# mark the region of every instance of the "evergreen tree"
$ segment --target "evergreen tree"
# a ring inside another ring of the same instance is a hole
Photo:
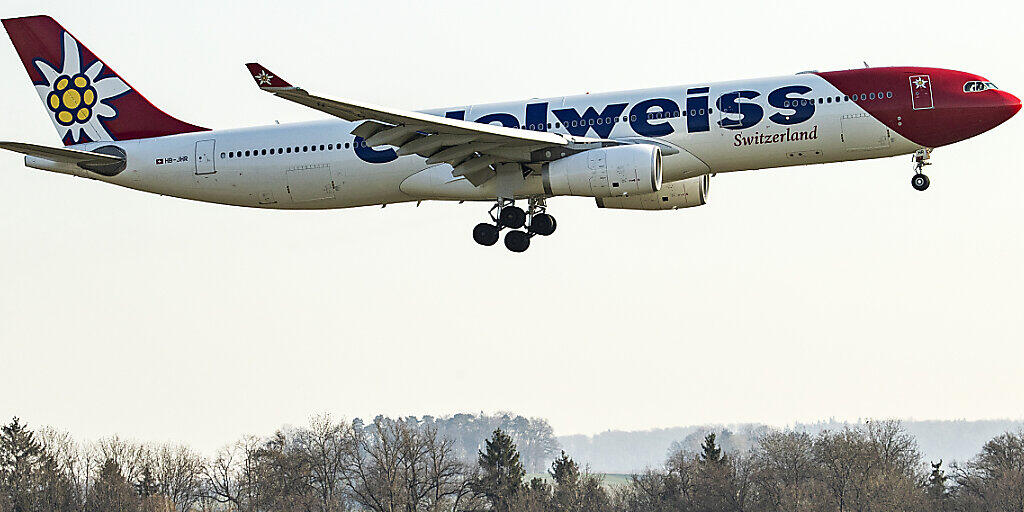
[[[122,474],[120,466],[113,459],[107,459],[103,465],[97,478],[89,492],[87,503],[87,510],[91,512],[136,512],[139,508],[139,500],[133,488]]]
[[[133,485],[134,489],[140,500],[141,510],[148,512],[156,511],[160,509],[161,500],[160,491],[160,483],[156,478],[152,471],[150,464],[146,463],[142,469],[141,474]]]
[[[146,464],[143,468],[140,476],[134,486],[135,490],[139,497],[144,499],[156,495],[159,491],[159,483],[153,473],[149,464]]]
[[[943,461],[939,459],[939,462],[930,464],[932,469],[925,486],[928,496],[938,508],[940,510],[945,510],[949,493],[947,482],[948,478],[942,468]]]
[[[34,437],[34,433],[28,430],[26,425],[21,424],[20,419],[15,417],[9,425],[4,425],[0,431],[0,481],[6,500],[15,512],[20,512],[31,510],[33,501],[31,480],[36,466],[43,450],[40,444]]]
[[[577,483],[581,474],[578,465],[563,450],[560,457],[554,460],[549,473],[557,485],[562,486],[571,486]]]
[[[555,482],[553,497],[554,509],[561,511],[578,511],[582,505],[581,473],[578,464],[570,458],[563,450],[560,457],[554,460],[549,473]]]
[[[0,499],[0,505],[5,504],[14,512],[26,512],[40,510],[67,510],[74,507],[77,500],[74,487],[65,475],[60,472],[55,461],[48,453],[32,431],[15,416],[11,423],[0,428]]]
[[[492,438],[486,441],[486,451],[479,451],[478,464],[482,473],[474,483],[474,491],[485,498],[491,505],[491,509],[497,512],[509,512],[516,497],[522,489],[525,471],[520,461],[520,456],[512,439],[499,428],[494,431]]]
[[[705,438],[701,446],[702,450],[699,456],[700,463],[721,463],[725,461],[725,457],[722,453],[721,448],[716,443],[716,434],[711,431]]]

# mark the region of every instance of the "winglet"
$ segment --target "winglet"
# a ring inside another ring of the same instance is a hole
[[[262,90],[271,91],[294,89],[296,88],[284,80],[270,72],[267,68],[257,63],[248,63],[246,65],[256,83]]]

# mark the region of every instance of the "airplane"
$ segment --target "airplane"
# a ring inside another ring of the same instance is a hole
[[[588,197],[605,209],[670,210],[700,206],[707,202],[711,176],[726,172],[913,155],[912,188],[925,191],[931,183],[923,171],[934,149],[974,137],[1011,119],[1021,108],[1020,100],[976,74],[928,67],[884,67],[825,72],[814,71],[779,77],[411,111],[316,95],[286,81],[259,63],[246,64],[260,90],[332,116],[331,120],[214,131],[177,119],[157,108],[51,17],[33,16],[2,21],[65,147],[0,141],[0,148],[22,153],[27,167],[97,180],[147,192],[221,204],[274,209],[330,209],[434,200],[490,202],[489,220],[473,227],[473,239],[482,246],[494,246],[504,230],[504,245],[513,252],[527,251],[533,237],[552,235],[558,223],[547,211],[547,200],[557,196]]]

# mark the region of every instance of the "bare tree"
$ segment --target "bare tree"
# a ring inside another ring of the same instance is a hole
[[[953,466],[955,486],[954,495],[959,503],[959,509],[967,511],[980,511],[1017,512],[1024,511],[1024,431],[1018,434],[1006,433],[986,443],[979,454],[964,465],[955,464]]]
[[[348,425],[333,422],[329,415],[313,417],[309,428],[301,431],[297,437],[296,448],[308,463],[310,474],[309,483],[317,497],[317,509],[321,512],[332,512],[344,509],[343,474],[345,459],[345,453],[351,449],[349,443],[353,440]]]

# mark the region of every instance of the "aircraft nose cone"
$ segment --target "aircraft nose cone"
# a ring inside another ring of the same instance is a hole
[[[1010,112],[1011,117],[1021,110],[1021,100],[1017,97],[1009,93],[1003,92],[1002,95],[1007,108]]]
[[[1018,113],[1022,108],[1020,99],[1009,93],[995,89],[994,94],[986,95],[979,94],[973,104],[966,105],[967,108],[961,109],[956,122],[965,133],[961,140],[986,132],[1004,123]]]

